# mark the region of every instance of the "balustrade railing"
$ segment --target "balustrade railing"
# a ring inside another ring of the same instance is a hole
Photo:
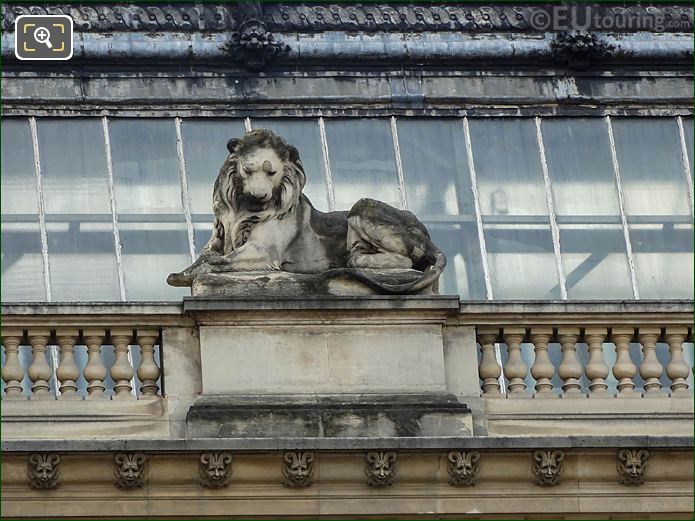
[[[532,395],[536,398],[611,397],[639,397],[692,396],[692,369],[693,365],[692,328],[687,326],[620,325],[601,327],[592,324],[585,327],[571,326],[501,326],[485,325],[476,327],[478,343],[480,347],[479,372],[483,397],[525,397]],[[683,348],[687,348],[687,360]]]
[[[160,330],[155,328],[135,329],[127,327],[107,328],[92,327],[80,329],[75,327],[40,327],[25,329],[3,327],[1,332],[4,357],[2,369],[3,399],[57,399],[61,400],[82,399],[111,399],[118,400],[161,395],[160,364]]]

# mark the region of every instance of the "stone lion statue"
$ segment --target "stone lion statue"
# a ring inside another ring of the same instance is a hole
[[[191,286],[198,275],[205,274],[239,272],[279,271],[300,274],[315,274],[314,283],[340,276],[360,282],[376,293],[391,294],[413,294],[427,289],[436,293],[438,280],[446,264],[446,257],[432,242],[426,228],[411,212],[400,210],[382,202],[366,198],[359,200],[348,212],[342,211],[325,213],[317,210],[302,192],[306,182],[306,176],[297,149],[269,130],[262,129],[248,132],[239,139],[231,139],[227,144],[229,154],[218,175],[213,192],[214,229],[211,238],[196,261],[183,271],[169,276],[168,283],[175,286]]]

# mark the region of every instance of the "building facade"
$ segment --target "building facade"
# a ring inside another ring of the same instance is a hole
[[[584,5],[421,3],[204,3],[2,4],[2,517],[201,518],[266,517],[691,518],[693,510],[693,159],[692,4]],[[304,192],[319,211],[347,210],[361,197],[371,197],[416,214],[449,259],[437,295],[319,295],[195,298],[166,284],[167,274],[183,270],[200,254],[212,231],[212,188],[230,139],[259,128],[269,128],[297,147],[308,178]],[[29,15],[68,15],[74,23],[73,57],[65,62],[27,62],[15,58],[15,21]]]

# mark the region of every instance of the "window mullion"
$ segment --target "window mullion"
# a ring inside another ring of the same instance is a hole
[[[181,186],[181,196],[188,236],[189,251],[191,259],[191,263],[195,261],[195,241],[190,204],[188,185],[188,180],[187,169],[184,155],[183,144],[183,140],[181,126],[181,118],[176,116],[175,120],[176,142],[176,146],[179,165],[179,169]]]
[[[36,118],[32,116],[29,120],[33,151],[34,159],[36,181],[37,199],[37,209],[42,253],[44,281],[47,301],[52,302],[48,253],[47,233],[44,201],[42,185],[42,177],[37,130]]]
[[[621,222],[626,245],[626,251],[634,298],[639,300],[639,293],[630,235],[626,217],[620,170],[612,126],[611,116],[606,115],[605,118],[609,140],[611,155],[618,198],[619,209]]]
[[[394,151],[398,180],[398,184],[401,206],[403,210],[408,210],[407,200],[404,176],[397,127],[397,122],[395,116],[391,116],[390,123],[394,147]]]
[[[328,201],[329,211],[335,211],[335,196],[332,184],[332,178],[328,147],[324,119],[323,117],[319,117],[318,120],[319,130],[321,141],[322,153],[324,164],[325,178],[328,195]]]
[[[688,197],[690,204],[691,216],[695,216],[695,200],[692,173],[690,167],[690,163],[688,157],[687,144],[682,117],[678,115],[677,120],[679,132],[682,156],[683,168],[686,179],[686,184],[688,188]]]
[[[539,152],[547,205],[553,245],[556,261],[559,279],[561,300],[568,300],[566,284],[566,278],[561,256],[561,251],[559,229],[555,212],[550,183],[549,173],[546,158],[541,125],[541,118],[537,116],[535,119],[536,135]]]
[[[122,259],[122,251],[118,221],[117,207],[113,173],[113,167],[111,149],[110,136],[107,116],[102,116],[102,126],[105,150],[106,154],[107,178],[112,219],[113,234],[115,247],[115,253],[117,265],[117,272],[119,283],[120,295],[121,301],[127,301],[124,269]]]
[[[481,213],[477,183],[477,179],[472,150],[472,142],[471,142],[468,118],[464,116],[463,121],[463,127],[470,179],[473,198],[476,222],[479,240],[479,244],[481,256],[481,260],[485,284],[487,300],[493,300],[493,293],[488,264],[487,251]]]

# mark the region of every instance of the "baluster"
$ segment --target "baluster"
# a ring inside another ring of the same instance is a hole
[[[672,383],[670,387],[672,396],[685,396],[689,397],[688,386],[686,382],[690,369],[684,359],[682,345],[687,336],[687,328],[674,327],[666,329],[665,339],[669,346],[670,358],[669,364],[667,365],[666,372]]]
[[[52,375],[52,370],[46,359],[46,349],[50,336],[50,329],[34,329],[28,331],[28,335],[29,341],[32,347],[32,363],[28,370],[29,379],[33,382],[32,389],[32,399],[50,399],[54,398],[50,393],[49,381]]]
[[[83,372],[85,380],[88,382],[88,399],[100,399],[108,397],[104,393],[105,390],[104,381],[107,375],[107,369],[103,362],[101,350],[105,335],[105,329],[84,329],[83,334],[84,340],[87,347],[88,359],[86,366]]]
[[[588,345],[590,357],[585,372],[590,381],[589,387],[590,391],[590,397],[605,397],[609,396],[606,380],[609,374],[609,368],[605,361],[603,354],[603,344],[607,335],[607,328],[585,328],[585,339]]]
[[[159,390],[156,382],[160,374],[160,368],[155,364],[154,353],[154,345],[157,341],[159,337],[159,330],[138,330],[136,338],[141,348],[141,354],[142,360],[137,372],[139,378],[141,382],[141,394],[144,396],[156,396]]]
[[[78,399],[82,398],[77,394],[77,386],[76,381],[79,377],[80,371],[74,359],[74,350],[79,334],[79,330],[75,329],[59,328],[56,331],[57,340],[60,347],[60,364],[56,371],[56,376],[60,383],[60,394],[59,399]]]
[[[479,366],[479,375],[482,382],[483,395],[486,397],[497,397],[501,396],[499,378],[501,375],[501,368],[496,358],[494,344],[499,338],[499,328],[478,328],[478,340],[481,346],[481,360]]]
[[[580,332],[578,328],[558,328],[558,339],[562,347],[562,360],[558,368],[558,373],[563,382],[563,397],[567,398],[585,396],[581,392],[581,385],[579,379],[582,374],[582,368],[577,356],[576,349],[576,343]]]
[[[642,345],[643,359],[639,370],[641,377],[645,380],[644,389],[645,393],[644,396],[653,397],[663,396],[661,390],[662,386],[659,380],[664,368],[658,360],[656,354],[656,345],[662,330],[659,328],[649,327],[651,328],[639,328],[639,339]]]
[[[111,369],[111,376],[115,383],[114,388],[115,394],[114,399],[128,399],[133,398],[131,391],[132,391],[131,380],[134,375],[134,370],[129,360],[128,353],[128,348],[133,335],[132,329],[121,328],[111,329],[111,337],[115,350],[115,359],[113,367]]]
[[[505,376],[509,382],[509,394],[519,395],[524,394],[526,387],[524,380],[528,372],[528,368],[522,359],[520,345],[525,335],[525,328],[504,328],[504,339],[507,344],[508,356],[508,361],[504,368],[504,372]]]
[[[5,399],[22,399],[22,388],[21,383],[24,378],[25,372],[19,360],[19,346],[24,333],[21,329],[9,328],[2,328],[2,344],[4,345],[6,358],[5,365],[2,369],[2,378],[6,385],[5,390],[6,394]]]
[[[630,397],[641,396],[634,391],[635,385],[633,379],[637,372],[637,367],[632,361],[629,354],[629,344],[634,335],[634,328],[630,327],[617,327],[612,329],[612,336],[616,351],[616,361],[613,370],[613,374],[618,381],[618,397]]]
[[[555,369],[548,356],[548,344],[552,336],[553,332],[552,328],[531,328],[531,338],[534,345],[534,351],[535,355],[534,362],[531,368],[531,373],[536,381],[535,389],[537,398],[554,398],[557,396],[553,392],[553,386],[551,380],[555,372]]]

